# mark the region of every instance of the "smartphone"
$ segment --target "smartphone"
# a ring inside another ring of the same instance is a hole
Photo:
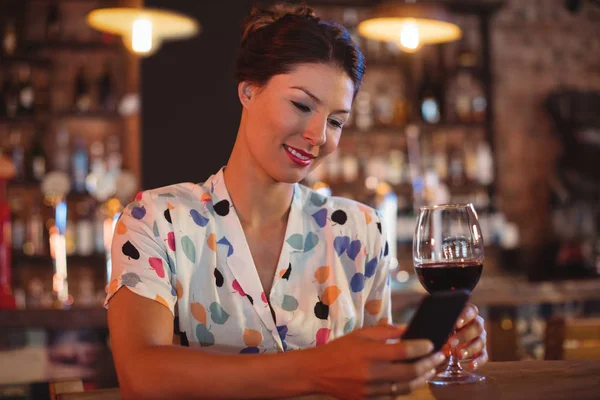
[[[453,290],[436,292],[423,298],[416,312],[412,318],[406,330],[402,336],[402,340],[419,339],[428,339],[434,344],[434,352],[440,351],[452,333],[458,318],[465,307],[470,296],[469,290]]]

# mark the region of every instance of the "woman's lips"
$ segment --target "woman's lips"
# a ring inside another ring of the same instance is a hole
[[[300,166],[305,167],[309,166],[315,157],[312,155],[300,149],[295,148],[285,145],[283,145],[284,150],[290,159],[296,164]]]

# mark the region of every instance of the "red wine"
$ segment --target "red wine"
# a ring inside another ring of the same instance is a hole
[[[432,293],[444,290],[466,289],[470,291],[475,287],[479,280],[482,272],[483,264],[476,262],[465,262],[463,263],[429,263],[417,265],[415,269],[421,283],[428,292]]]

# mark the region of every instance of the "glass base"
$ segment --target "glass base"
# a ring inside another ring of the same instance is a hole
[[[462,370],[461,372],[445,371],[440,373],[430,380],[429,379],[428,384],[435,386],[444,386],[458,384],[462,384],[479,383],[485,381],[485,377]]]

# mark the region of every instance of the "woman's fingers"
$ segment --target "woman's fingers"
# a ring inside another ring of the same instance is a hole
[[[474,320],[469,323],[459,330],[450,338],[449,343],[451,345],[461,344],[470,342],[477,338],[481,336],[484,331],[483,319],[481,317],[477,316]]]
[[[461,359],[466,359],[474,357],[479,355],[485,348],[485,332],[482,335],[466,345],[459,350],[458,349],[457,356]]]
[[[467,325],[479,315],[478,309],[475,305],[471,304],[467,304],[461,314],[457,320],[455,325],[456,329],[461,329],[462,327]]]
[[[484,348],[480,354],[475,358],[473,359],[467,364],[468,368],[474,370],[479,368],[486,363],[487,363],[488,359],[488,354],[486,349]]]
[[[372,359],[384,361],[395,361],[410,360],[423,357],[431,353],[434,348],[433,344],[428,340],[409,340],[405,341],[401,341],[397,343],[387,344],[373,343],[370,350],[370,354]]]
[[[367,397],[382,396],[391,396],[392,399],[397,396],[409,394],[411,392],[426,384],[427,380],[431,379],[435,376],[436,372],[435,370],[429,370],[424,374],[416,378],[409,381],[403,382],[390,381],[373,384],[367,387]]]
[[[396,363],[384,362],[376,364],[373,370],[373,381],[390,382],[408,382],[426,374],[440,365],[443,364],[446,358],[442,353],[437,353],[411,363],[395,362]]]

